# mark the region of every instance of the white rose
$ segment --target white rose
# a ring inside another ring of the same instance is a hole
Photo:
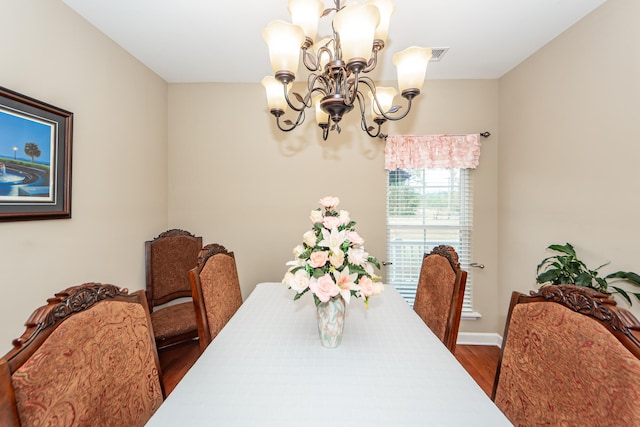
[[[310,230],[303,234],[303,240],[306,245],[312,248],[315,247],[317,239],[314,230]]]
[[[341,210],[339,213],[339,217],[342,224],[345,225],[349,224],[349,223],[351,220],[349,216],[349,212],[345,210]]]
[[[310,219],[312,223],[313,224],[324,221],[323,220],[323,213],[319,210],[312,210],[310,215]]]
[[[350,263],[355,265],[362,266],[367,262],[368,254],[363,248],[349,248],[347,255]]]
[[[298,245],[293,249],[293,253],[296,258],[305,251],[304,247],[302,245]]]

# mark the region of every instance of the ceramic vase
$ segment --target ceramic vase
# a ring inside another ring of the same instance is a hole
[[[324,347],[332,348],[338,347],[341,343],[343,334],[345,314],[345,302],[343,298],[339,296],[332,298],[326,302],[320,302],[317,307],[318,328],[321,342]]]

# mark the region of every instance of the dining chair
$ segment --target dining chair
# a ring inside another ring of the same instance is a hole
[[[447,347],[454,354],[460,322],[466,282],[467,272],[461,269],[459,264],[458,255],[453,247],[446,245],[435,246],[430,253],[424,253],[413,309],[434,333]]]
[[[502,348],[492,395],[492,399],[514,425],[640,426],[640,342],[639,338],[640,322],[627,310],[618,306],[611,296],[589,288],[570,285],[548,285],[529,295],[513,292],[506,321]]]
[[[145,242],[146,288],[147,299],[151,314],[151,318],[158,348],[164,347],[197,338],[197,328],[196,317],[192,300],[189,276],[189,272],[197,263],[198,255],[202,247],[202,237],[197,237],[190,232],[178,229],[171,229],[162,233],[152,240]]]
[[[163,390],[160,375],[160,367],[144,291],[130,293],[111,284],[87,283],[60,291],[44,305],[35,310],[25,323],[26,330],[21,337],[14,340],[12,349],[0,359],[0,425],[29,427],[34,426],[143,426],[163,401]]]
[[[193,298],[197,319],[199,341],[202,352],[216,336],[242,304],[242,299],[234,253],[227,250],[224,246],[217,244],[209,244],[202,249],[198,258],[198,265],[190,271],[190,279]]]

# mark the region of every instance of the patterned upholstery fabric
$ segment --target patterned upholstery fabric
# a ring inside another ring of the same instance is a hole
[[[449,261],[445,258],[434,254],[424,257],[414,304],[414,310],[429,327],[440,340],[444,342],[452,302],[452,298],[456,281],[456,275]]]
[[[151,241],[145,242],[146,265],[146,289],[153,327],[158,347],[166,346],[193,339],[197,337],[197,328],[196,315],[192,301],[172,305],[177,298],[191,298],[191,289],[189,277],[189,271],[196,266],[199,253],[202,247],[202,238],[194,235],[187,231],[178,229],[172,229],[164,232]]]
[[[242,299],[234,257],[226,254],[216,254],[208,259],[200,273],[200,280],[207,321],[209,328],[211,341],[213,340],[237,310],[242,303]]]
[[[563,426],[640,426],[640,361],[604,326],[594,319],[552,302],[531,302],[514,306],[503,346],[503,355],[494,400],[497,405],[516,426],[542,425]]]
[[[149,329],[145,310],[143,305],[119,301],[110,301],[106,303],[100,303],[65,320],[21,367],[13,373],[12,378],[20,420],[23,427],[36,426],[125,426],[130,427],[143,426],[163,401],[162,391],[156,366],[154,342]]]
[[[151,271],[152,289],[148,289],[149,296],[154,302],[154,306],[165,302],[162,298],[173,293],[183,293],[178,296],[190,296],[189,270],[195,267],[201,246],[201,241],[188,236],[177,236],[157,239],[151,243],[151,263],[152,267]]]
[[[164,340],[179,334],[197,333],[197,328],[193,302],[189,301],[180,304],[170,305],[164,307],[151,313],[151,319],[156,340]]]

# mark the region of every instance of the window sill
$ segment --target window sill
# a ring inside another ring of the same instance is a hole
[[[476,320],[481,318],[482,316],[480,313],[476,312],[463,312],[461,315],[461,319],[464,320]]]

